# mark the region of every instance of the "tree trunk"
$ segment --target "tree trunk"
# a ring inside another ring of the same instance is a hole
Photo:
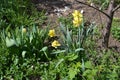
[[[103,34],[103,40],[102,44],[104,48],[108,48],[108,46],[110,34],[112,23],[114,13],[113,10],[115,6],[113,5],[115,5],[115,1],[113,0],[111,0],[109,4],[108,11],[108,15],[111,17],[107,19],[107,21]]]

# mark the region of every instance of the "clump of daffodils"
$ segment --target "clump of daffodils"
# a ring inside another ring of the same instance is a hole
[[[57,40],[54,40],[51,45],[53,46],[51,47],[57,48],[58,46],[62,46],[61,45]]]
[[[48,34],[51,38],[52,37],[56,36],[55,31],[53,28],[51,31],[50,29]]]
[[[73,25],[76,27],[78,27],[82,24],[83,20],[83,15],[77,10],[76,10],[72,13],[73,17]]]

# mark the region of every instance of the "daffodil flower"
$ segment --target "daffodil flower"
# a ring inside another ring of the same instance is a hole
[[[77,17],[75,17],[73,21],[73,24],[76,26],[74,27],[78,27],[82,22],[82,19],[80,17],[80,19]]]
[[[27,29],[26,31],[26,28],[23,28],[22,31],[24,33],[26,33]]]
[[[77,10],[76,10],[72,13],[73,17],[81,17],[82,19],[83,15]]]
[[[57,40],[54,40],[51,45],[53,46],[51,47],[57,48],[58,46],[62,46],[61,45]]]
[[[83,19],[83,15],[77,10],[76,10],[72,13],[73,17],[73,23],[75,26],[76,27],[77,27],[82,23]]]
[[[56,34],[55,35],[55,30],[53,28],[51,31],[50,29],[48,34],[50,37],[54,37]]]

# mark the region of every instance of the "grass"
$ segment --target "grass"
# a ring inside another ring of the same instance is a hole
[[[112,33],[113,37],[117,39],[119,42],[120,40],[120,19],[119,18],[115,18],[113,19],[112,28]]]

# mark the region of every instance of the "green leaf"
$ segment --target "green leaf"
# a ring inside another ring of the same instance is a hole
[[[10,46],[16,45],[16,43],[14,39],[9,39],[7,36],[6,38],[6,46],[8,47],[12,47]]]
[[[56,68],[64,61],[63,57],[62,60],[61,58],[57,64],[56,64],[55,68]]]
[[[83,76],[87,77],[87,80],[92,80],[90,79],[94,80],[95,75],[96,77],[97,70],[95,69],[91,70],[89,69],[85,71],[84,70]]]
[[[53,54],[57,54],[66,52],[66,50],[57,50],[57,51],[50,53]]]
[[[71,33],[67,28],[67,42],[69,46],[69,48],[72,43]]]
[[[49,61],[49,58],[46,52],[46,51],[48,48],[49,47],[44,47],[39,51],[43,51],[44,53],[44,54]]]
[[[85,49],[81,48],[79,48],[74,51],[76,52],[83,51]]]
[[[69,70],[68,74],[70,78],[70,80],[72,80],[75,76],[77,73],[77,71],[71,68],[69,68]]]
[[[93,69],[91,73],[92,76],[95,76],[98,70],[97,69]]]
[[[93,68],[92,63],[91,61],[87,61],[86,63],[85,61],[85,68],[89,68],[92,69]]]
[[[68,60],[71,61],[72,61],[78,58],[78,55],[73,54],[69,56],[68,55]]]
[[[84,71],[83,76],[88,76],[91,72],[91,70],[87,69],[89,70]]]
[[[23,59],[24,58],[26,53],[26,51],[23,51],[22,54]]]
[[[78,68],[82,67],[81,66],[81,63],[79,62],[77,62],[75,67]]]
[[[63,24],[60,23],[60,27],[62,32],[64,36],[65,38],[66,36],[66,30]]]
[[[83,58],[82,61],[82,71],[85,71],[85,64]]]
[[[14,64],[17,65],[19,60],[17,57],[14,61]]]
[[[29,39],[30,37],[30,43],[31,43],[33,39],[33,35],[31,33]]]
[[[113,75],[110,75],[114,78],[119,76],[118,75],[115,69],[114,69],[111,74]]]
[[[44,47],[39,51],[44,51],[45,52],[48,48],[49,47]]]
[[[19,46],[21,43],[21,39],[19,37],[15,39],[17,40],[16,41]]]

